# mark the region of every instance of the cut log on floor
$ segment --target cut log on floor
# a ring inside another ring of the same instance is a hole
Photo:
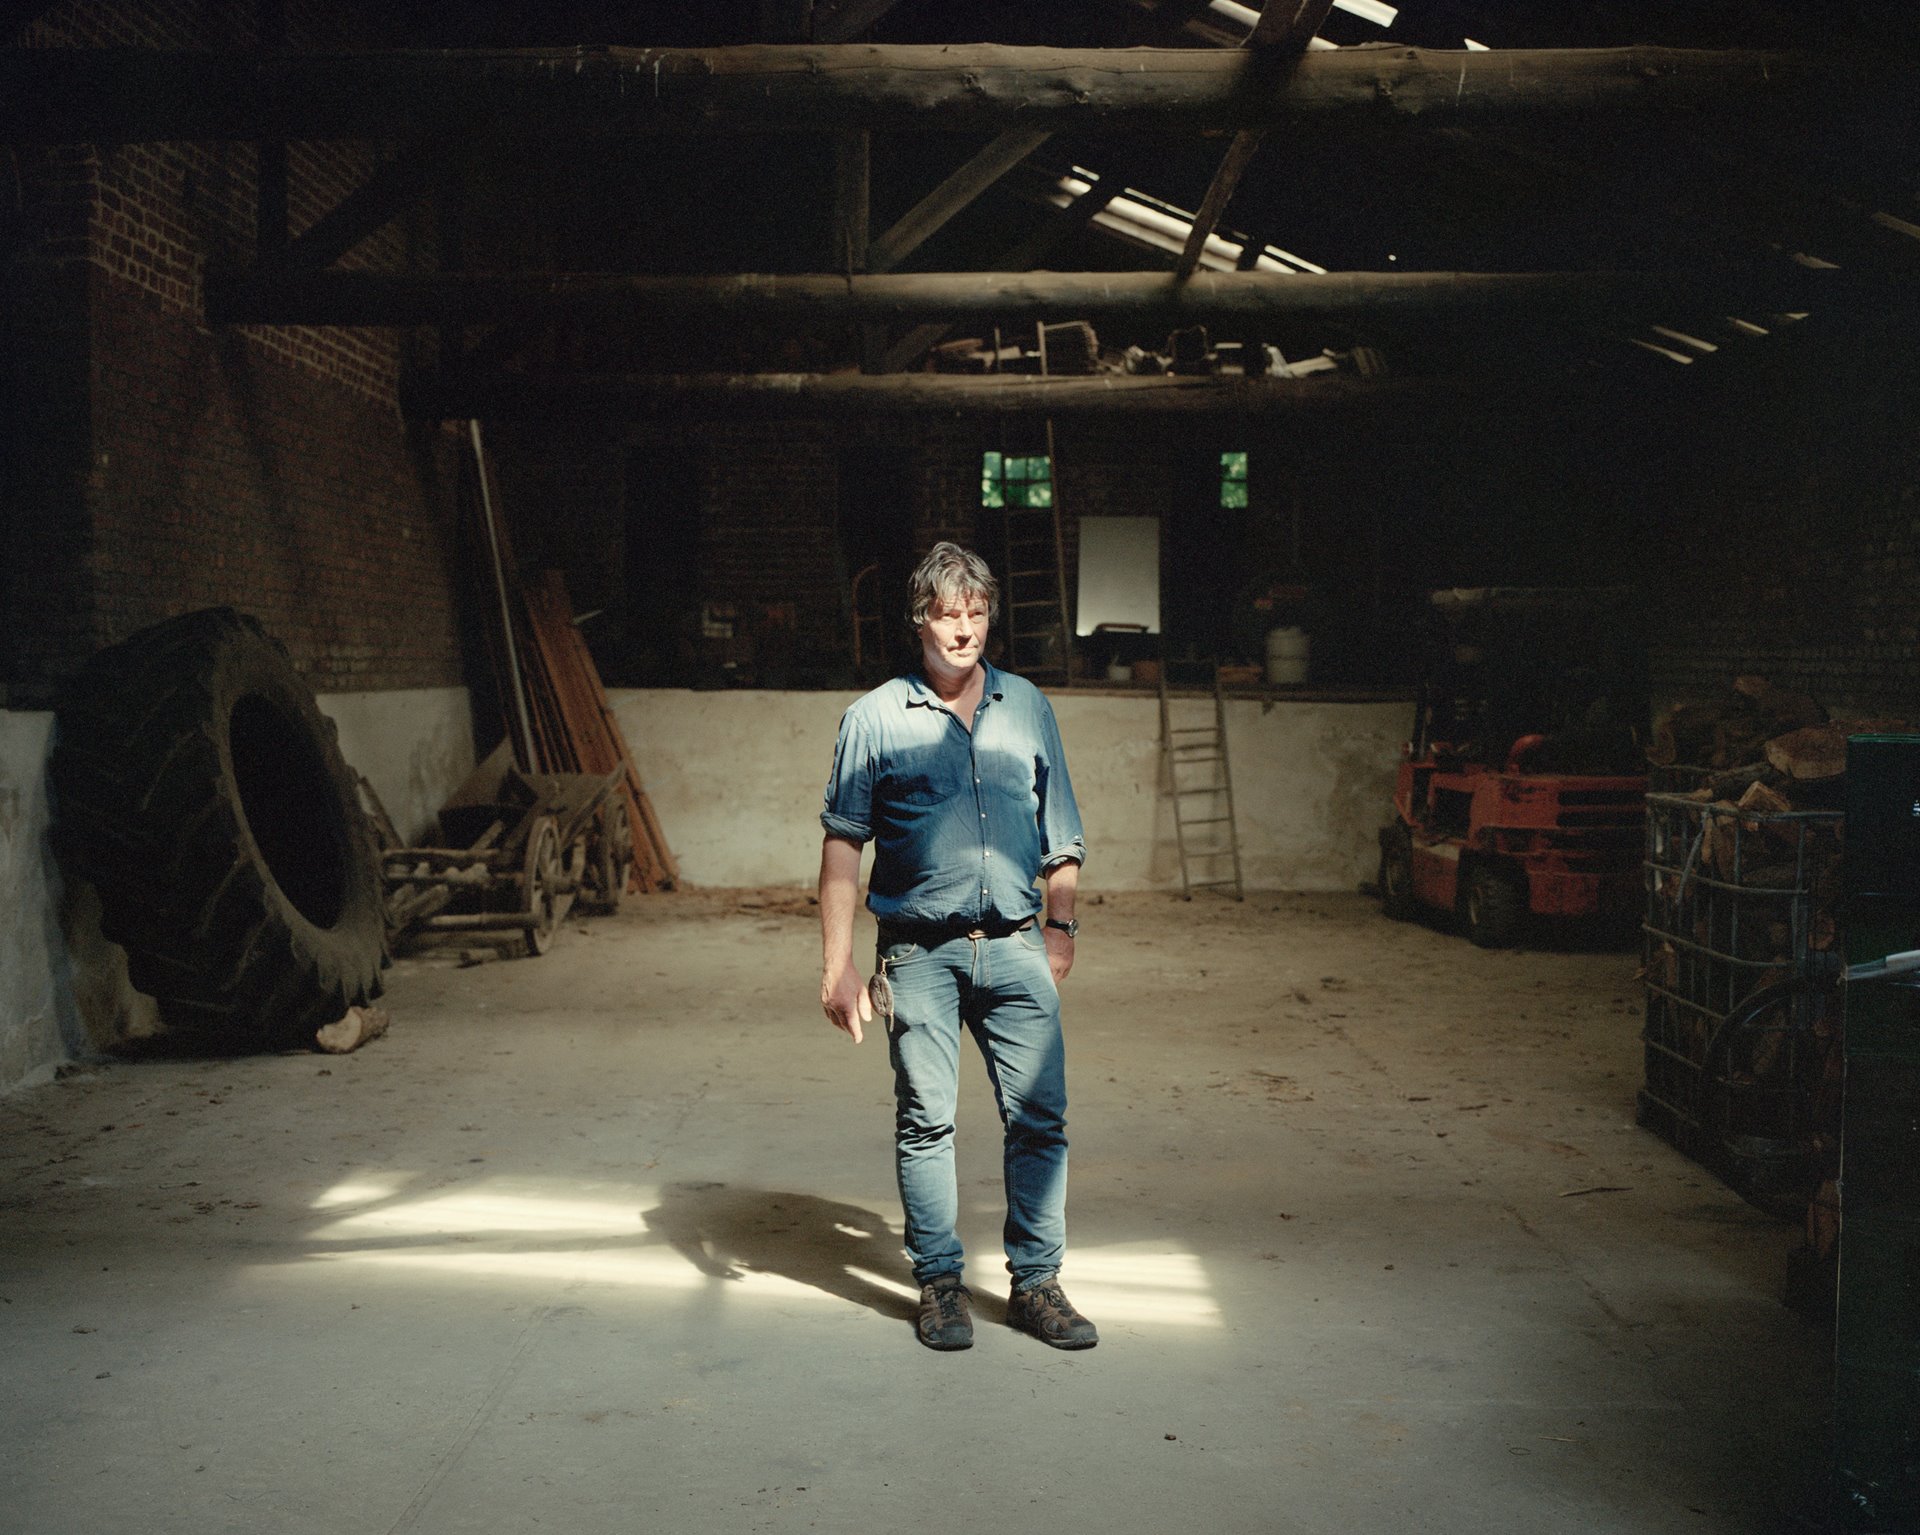
[[[337,1054],[349,1053],[386,1032],[390,1022],[388,1013],[382,1008],[354,1006],[342,1018],[320,1028],[315,1034],[315,1045],[322,1052]]]

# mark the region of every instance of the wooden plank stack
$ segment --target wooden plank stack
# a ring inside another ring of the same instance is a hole
[[[488,647],[506,728],[518,764],[528,772],[605,775],[623,767],[621,792],[634,845],[628,889],[643,892],[674,888],[680,876],[677,865],[613,712],[591,654],[573,619],[573,609],[561,571],[544,571],[530,585],[522,578],[504,518],[495,507],[492,534],[497,541],[505,603],[513,629],[511,648],[495,623],[487,625]],[[518,664],[518,682],[525,694],[531,739],[524,739],[512,701],[516,684],[508,663],[509,649]],[[489,516],[483,496],[469,499],[476,520]]]
[[[674,887],[679,871],[610,705],[591,654],[573,619],[572,607],[561,571],[548,570],[520,592],[530,643],[521,653],[536,736],[541,737],[543,771],[602,775],[624,767],[623,791],[635,847],[630,887],[643,891]]]

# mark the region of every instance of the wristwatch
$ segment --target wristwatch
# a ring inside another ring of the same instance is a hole
[[[1076,919],[1070,919],[1064,922],[1049,918],[1045,923],[1046,927],[1062,931],[1070,938],[1076,938],[1079,924]]]

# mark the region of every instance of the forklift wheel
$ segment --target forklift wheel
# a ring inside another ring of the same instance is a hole
[[[1392,920],[1409,921],[1417,914],[1412,886],[1411,836],[1404,824],[1382,828],[1380,835],[1380,852],[1378,882],[1383,914]]]
[[[1524,884],[1497,868],[1482,864],[1465,876],[1464,911],[1468,936],[1475,945],[1488,949],[1508,947],[1518,938],[1528,910],[1527,893]]]

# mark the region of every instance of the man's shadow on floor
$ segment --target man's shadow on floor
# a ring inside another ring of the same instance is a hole
[[[917,1309],[917,1288],[902,1254],[899,1238],[879,1215],[860,1207],[807,1194],[709,1182],[683,1181],[664,1185],[659,1203],[643,1212],[648,1230],[679,1252],[693,1267],[717,1280],[741,1280],[747,1271],[778,1275],[897,1320],[912,1321]],[[904,1295],[867,1277],[867,1273],[886,1277],[913,1293]]]

